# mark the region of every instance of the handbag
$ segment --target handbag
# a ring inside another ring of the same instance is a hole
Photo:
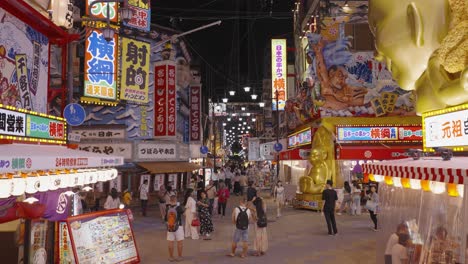
[[[365,208],[370,211],[376,212],[377,207],[377,203],[373,202],[375,201],[369,200],[368,200],[365,205]]]
[[[198,218],[194,218],[191,223],[191,226],[196,227],[200,226],[200,222]]]

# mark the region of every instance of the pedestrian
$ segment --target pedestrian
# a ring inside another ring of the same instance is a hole
[[[278,181],[274,189],[274,200],[277,206],[277,216],[278,218],[281,217],[281,211],[284,206],[285,200],[285,191],[284,186],[283,186],[281,181]]]
[[[232,171],[230,167],[227,167],[225,171],[225,183],[229,191],[231,191],[233,187],[232,185],[232,181],[234,177],[234,173]]]
[[[219,174],[219,169],[217,168],[215,168],[213,173],[211,175],[211,180],[212,180],[214,185],[218,188]]]
[[[355,215],[361,215],[361,188],[357,181],[355,181],[353,182],[352,195],[352,214]]]
[[[142,214],[145,218],[147,216],[147,212],[148,196],[149,189],[148,180],[145,179],[143,182],[144,183],[140,185],[139,189],[140,193],[140,197]]]
[[[392,250],[394,245],[398,244],[399,240],[399,235],[402,234],[409,234],[409,232],[408,227],[406,223],[400,223],[397,227],[396,232],[394,233],[390,236],[386,246],[385,253],[385,264],[392,264]]]
[[[237,243],[242,242],[242,251],[241,258],[245,258],[247,256],[248,246],[248,232],[249,222],[251,218],[251,212],[246,206],[246,197],[241,197],[239,206],[234,209],[232,215],[232,221],[235,226],[235,230],[233,235],[233,239],[231,247],[231,253],[227,255],[234,258],[237,247]]]
[[[195,240],[199,239],[199,237],[197,227],[192,225],[192,222],[197,216],[196,200],[192,197],[193,191],[193,189],[187,189],[184,200],[185,212],[185,237],[190,237]]]
[[[158,198],[160,213],[162,220],[164,220],[166,213],[167,202],[170,201],[170,196],[169,196],[167,191],[164,187],[164,185],[161,185],[161,186],[158,193]]]
[[[265,254],[268,248],[267,224],[266,209],[266,204],[263,199],[259,197],[255,197],[253,200],[254,207],[252,211],[252,214],[255,222],[254,227],[255,232],[254,249],[256,252],[255,256],[260,256]]]
[[[335,218],[335,204],[338,198],[337,195],[336,191],[332,188],[333,183],[331,180],[327,180],[326,183],[326,189],[323,191],[322,196],[323,205],[322,208],[322,213],[325,217],[327,223],[328,231],[328,235],[331,236],[333,235],[337,235],[337,230]]]
[[[226,187],[224,183],[221,183],[217,194],[218,200],[218,215],[222,215],[223,218],[225,216],[225,212],[228,199],[229,199],[230,193],[228,189]]]
[[[235,195],[240,195],[241,193],[240,177],[240,173],[236,172],[236,173],[234,177],[234,191],[233,191]]]
[[[240,180],[241,191],[241,195],[244,195],[245,194],[247,190],[248,182],[247,175],[246,177],[245,171],[243,171],[240,177],[240,178],[239,182]]]
[[[131,204],[132,198],[132,196],[128,189],[129,188],[125,189],[122,196],[123,203],[127,209],[128,208],[129,208]]]
[[[218,180],[219,182],[217,183],[221,182],[225,182],[226,177],[225,168],[223,167],[219,170],[218,175]]]
[[[184,230],[182,224],[182,215],[184,211],[177,201],[176,195],[172,195],[166,209],[166,214],[164,218],[166,223],[167,229],[167,237],[169,253],[169,262],[178,261],[183,261],[182,257],[184,234]],[[174,258],[174,247],[175,241],[177,244],[178,258]]]
[[[392,264],[409,264],[408,257],[408,252],[407,247],[410,241],[410,237],[409,234],[399,234],[398,237],[398,243],[393,246],[392,249],[391,260],[392,258]]]
[[[118,195],[117,190],[114,188],[112,188],[110,193],[107,197],[106,202],[105,202],[103,207],[107,210],[111,209],[115,209],[119,208],[120,204],[120,199]]]
[[[373,230],[374,231],[378,231],[378,221],[377,217],[379,204],[379,197],[376,191],[376,187],[372,185],[370,188],[370,192],[367,197],[366,208],[369,211],[371,219],[374,225]]]
[[[210,210],[209,212],[210,205],[209,204],[209,200],[205,191],[201,191],[200,195],[201,199],[197,202],[198,207],[198,211],[200,223],[200,233],[203,237],[204,235],[204,240],[211,240],[210,234],[214,231]]]
[[[258,196],[257,195],[257,191],[254,186],[253,183],[254,183],[253,181],[249,181],[248,183],[247,194],[247,201],[252,201],[254,197]]]
[[[343,200],[341,204],[340,209],[337,214],[340,215],[341,215],[346,207],[348,208],[348,213],[351,214],[352,214],[352,210],[351,206],[352,200],[351,195],[352,191],[350,185],[348,181],[345,181],[344,183]]]
[[[206,188],[206,193],[209,200],[209,210],[211,216],[213,212],[214,202],[217,195],[217,190],[213,183],[214,182],[210,180],[209,184]]]

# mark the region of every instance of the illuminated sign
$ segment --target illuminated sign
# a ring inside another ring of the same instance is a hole
[[[86,38],[85,62],[84,69],[85,74],[84,81],[84,96],[109,100],[116,100],[116,91],[117,87],[116,83],[117,73],[116,75],[117,69],[116,61],[117,55],[117,37],[116,33],[111,40],[107,42],[100,30],[94,29],[88,31],[88,38]]]
[[[401,142],[399,141],[417,142],[422,140],[422,130],[420,126],[390,126],[374,127],[368,126],[370,127],[337,127],[337,140],[342,142],[359,141],[377,142],[378,141],[390,141]]]
[[[111,22],[117,22],[118,17],[117,16],[118,11],[117,10],[118,6],[118,2],[109,2],[107,3],[103,2],[99,3],[99,2],[95,3],[91,9],[91,13],[90,15],[88,11],[89,9],[89,5],[94,2],[97,2],[94,0],[86,0],[86,15],[89,16],[91,15],[98,18],[107,18],[107,17],[109,13],[109,18]]]
[[[0,104],[0,139],[15,140],[19,140],[33,142],[62,143],[66,143],[66,123],[65,119],[59,117],[51,116],[30,111],[16,108],[9,106],[4,106]]]
[[[271,55],[272,77],[272,104],[273,110],[277,110],[275,105],[278,103],[278,110],[284,110],[285,105],[287,98],[287,61],[286,54],[287,56],[286,45],[286,39],[271,39]],[[276,102],[277,97],[279,102]]]
[[[311,143],[312,141],[312,132],[311,128],[309,128],[307,129],[291,135],[288,138],[288,148],[294,148],[300,146],[306,145]]]
[[[129,21],[127,22],[124,21],[123,24],[126,26],[138,29],[144,31],[150,31],[151,16],[150,1],[130,0],[128,0],[128,8],[129,8],[133,11],[133,15]]]
[[[423,114],[424,138],[424,147],[455,147],[468,146],[468,104],[450,108],[449,109],[441,110]],[[456,148],[453,150],[463,150],[463,148],[458,149]]]
[[[122,59],[121,63],[122,71],[120,99],[129,101],[133,101],[143,103],[148,103],[149,99],[148,97],[149,83],[150,45],[147,43],[126,38],[122,38],[121,44],[122,46]]]
[[[201,127],[200,129],[201,123],[201,87],[199,86],[193,86],[191,87],[190,88],[190,104],[189,102],[190,110],[190,141],[200,141],[201,139]]]
[[[165,61],[155,64],[155,100],[154,98],[155,106],[155,116],[154,123],[155,121],[154,135],[155,137],[168,136],[176,136],[176,120],[177,116],[176,111],[176,72],[174,62]]]

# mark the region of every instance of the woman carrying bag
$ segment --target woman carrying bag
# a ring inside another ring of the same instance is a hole
[[[210,234],[214,231],[210,210],[209,200],[205,191],[200,191],[200,198],[198,202],[197,201],[198,208],[200,227],[200,233],[203,237],[204,235],[204,240],[211,240]],[[192,223],[192,225],[195,224],[195,225],[198,223]]]
[[[195,199],[192,197],[193,191],[193,189],[187,189],[184,200],[185,212],[185,238],[190,237],[194,240],[200,239],[199,238],[199,236],[197,228],[199,224],[197,226],[197,220],[194,221],[194,219],[197,219],[197,207]]]
[[[374,228],[373,229],[374,231],[378,231],[378,223],[377,217],[379,202],[379,197],[376,191],[376,187],[375,186],[371,186],[370,188],[370,192],[367,197],[367,201],[365,206],[368,211],[369,209],[370,216],[374,224]]]

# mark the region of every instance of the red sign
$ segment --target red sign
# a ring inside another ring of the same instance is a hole
[[[154,137],[165,136],[167,135],[167,65],[157,65],[154,72],[155,76],[155,88],[154,111],[155,115],[154,122],[155,122],[154,127]]]
[[[190,141],[200,141],[201,137],[200,129],[201,95],[201,87],[199,86],[194,86],[190,88]]]
[[[176,136],[176,80],[176,74],[175,65],[167,65],[168,78],[167,79],[167,92],[168,90],[167,97],[167,101],[168,105],[167,112],[167,136]]]
[[[344,146],[336,148],[336,159],[341,160],[386,160],[407,158],[410,157],[406,153],[408,149],[422,149],[422,145],[414,145],[410,146]]]
[[[304,160],[304,158],[300,156],[301,150],[309,150],[312,148],[310,147],[304,147],[302,148],[298,148],[280,152],[279,155],[280,155],[279,159],[282,160]]]

